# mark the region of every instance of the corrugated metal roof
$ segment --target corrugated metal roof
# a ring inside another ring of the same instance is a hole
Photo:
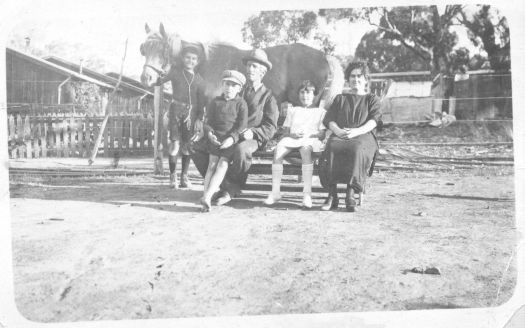
[[[56,64],[50,62],[35,56],[24,53],[8,47],[6,47],[6,53],[12,55],[19,57],[23,59],[31,62],[40,66],[43,66],[51,70],[62,74],[67,77],[70,76],[79,79],[110,89],[114,89],[114,86],[86,75],[79,73]]]
[[[84,75],[87,75],[100,80],[116,85],[118,81],[118,72],[116,77],[105,74],[99,73],[88,68],[83,67],[82,70]],[[45,60],[72,70],[80,71],[80,65],[68,61],[54,56],[48,56],[44,58]],[[131,80],[133,79],[123,76],[120,86],[122,88],[126,88],[130,89],[139,93],[153,95],[152,92],[136,85],[126,82],[126,80]]]

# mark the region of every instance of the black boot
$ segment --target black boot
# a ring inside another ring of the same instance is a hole
[[[356,204],[356,202],[354,196],[354,189],[349,185],[347,185],[346,196],[345,198],[346,210],[350,212],[355,212]]]
[[[326,211],[333,210],[338,208],[339,201],[337,191],[337,185],[331,185],[330,184],[328,197],[326,199],[324,204],[322,205],[321,210]]]

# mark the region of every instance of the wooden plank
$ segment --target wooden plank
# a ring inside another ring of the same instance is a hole
[[[86,128],[85,130],[86,121],[86,117],[81,117],[78,121],[79,127],[77,133],[78,140],[77,147],[79,155],[79,157],[85,157],[85,153],[86,149],[85,140]]]
[[[144,148],[145,150],[145,141],[146,137],[145,132],[145,126],[146,126],[145,122],[145,118],[141,117],[140,119],[139,117],[138,123],[136,127],[138,134],[138,143],[139,141],[138,148],[142,151]]]
[[[41,152],[42,148],[41,147],[42,143],[43,125],[43,119],[40,115],[34,119],[34,123],[33,123],[35,131],[34,135],[35,143],[35,157],[41,157]]]
[[[78,146],[77,137],[78,133],[77,122],[76,118],[70,116],[70,118],[68,119],[70,142],[69,148],[70,152],[70,156],[74,157],[78,156]]]
[[[138,141],[137,139],[138,135],[137,126],[138,119],[135,115],[130,122],[130,129],[131,145],[131,149],[135,150],[137,149]]]
[[[15,116],[13,115],[9,115],[8,120],[8,126],[9,140],[14,140],[16,135],[16,129]]]
[[[109,117],[107,122],[106,127],[104,131],[104,151],[103,155],[106,157],[109,157],[109,150],[110,144],[109,146],[110,138],[110,131],[112,128],[112,119],[113,118]]]
[[[42,126],[43,130],[42,131],[41,143],[42,153],[42,157],[47,157],[47,147],[48,129],[48,124],[47,117],[44,117],[43,123]]]
[[[119,133],[118,138],[118,149],[121,154],[124,147],[125,139],[125,127],[126,117],[121,115],[120,116],[118,122],[118,129]]]
[[[120,138],[121,132],[119,124],[121,121],[117,119],[114,116],[113,123],[113,128],[110,142],[110,146],[111,150],[109,156],[113,156],[114,152],[114,151],[118,146],[119,148]]]
[[[29,158],[33,158],[33,154],[31,130],[30,119],[29,115],[26,115],[26,116],[23,121],[24,122],[23,129],[23,139],[26,145],[26,157]]]
[[[64,157],[70,157],[71,152],[70,145],[71,138],[70,127],[70,120],[63,113],[63,149]]]
[[[23,120],[20,114],[19,113],[16,117],[16,138],[18,141],[22,141],[23,139]]]
[[[152,130],[153,124],[153,117],[150,112],[149,114],[148,112],[147,125],[146,135],[147,139],[147,147],[149,148],[153,148]]]

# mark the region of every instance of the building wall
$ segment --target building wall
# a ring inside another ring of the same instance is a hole
[[[407,122],[422,121],[426,120],[428,116],[433,114],[432,104],[433,100],[432,97],[400,97],[388,98],[388,97],[383,100],[382,106],[383,120],[385,123],[396,122]]]
[[[6,63],[7,103],[24,103],[47,104],[58,104],[58,86],[68,77],[46,69],[45,68],[8,53]]]

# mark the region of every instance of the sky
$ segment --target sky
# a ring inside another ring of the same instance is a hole
[[[243,43],[241,30],[245,21],[252,15],[256,15],[260,10],[275,9],[270,1],[263,5],[258,2],[246,2],[235,0],[213,2],[202,0],[182,1],[152,0],[102,1],[98,0],[84,1],[58,1],[23,0],[16,7],[19,12],[10,24],[8,38],[29,36],[34,47],[41,48],[56,40],[82,44],[90,52],[106,60],[113,71],[119,71],[124,48],[125,40],[128,39],[128,51],[125,62],[124,75],[137,77],[141,72],[144,61],[139,51],[139,47],[146,37],[144,26],[147,22],[152,29],[158,29],[159,23],[163,23],[168,33],[178,32],[184,39],[206,42],[217,41],[226,41],[242,48],[250,48],[248,44]],[[333,32],[333,38],[339,44],[338,51],[353,54],[363,34],[371,29],[370,25],[362,23],[341,25]],[[318,9],[319,2],[305,1],[299,2],[291,0],[289,9]],[[309,2],[318,6],[308,6]],[[295,2],[300,6],[293,6]]]
[[[163,23],[168,33],[178,32],[184,39],[204,42],[225,41],[243,48],[249,48],[248,44],[243,43],[241,31],[243,24],[250,16],[258,14],[261,10],[290,9],[309,9],[350,7],[349,1],[327,0],[320,1],[308,0],[267,1],[244,0],[211,1],[207,0],[82,0],[16,0],[4,0],[13,3],[13,14],[7,22],[0,22],[0,26],[5,25],[1,32],[7,32],[7,39],[30,37],[32,45],[39,48],[58,40],[70,43],[79,43],[85,54],[71,53],[75,59],[61,56],[65,60],[78,61],[78,57],[89,57],[94,55],[103,59],[107,64],[108,71],[119,72],[126,39],[128,40],[128,49],[124,67],[124,75],[136,78],[140,75],[144,61],[139,51],[140,44],[145,40],[145,22],[154,29],[158,29],[159,23]],[[339,24],[332,34],[332,39],[337,44],[336,55],[353,55],[362,35],[374,28],[367,23],[362,22],[350,24],[345,22]],[[354,1],[350,5],[355,8],[373,5],[375,0],[367,1]],[[465,43],[467,38],[465,33],[460,33],[460,43]],[[412,0],[412,4],[416,5],[418,1]]]

